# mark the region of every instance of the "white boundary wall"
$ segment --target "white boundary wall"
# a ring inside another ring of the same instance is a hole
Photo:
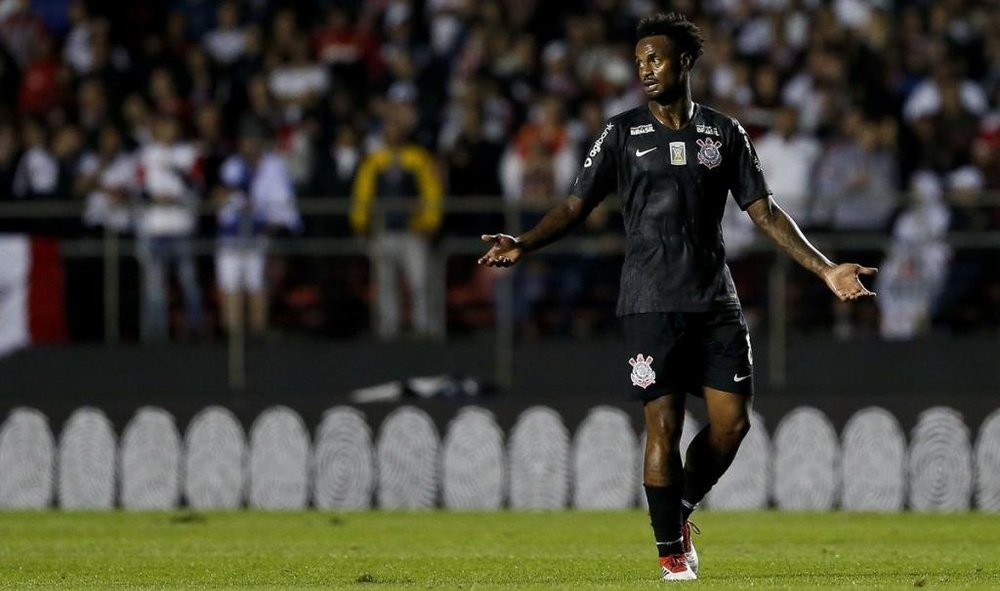
[[[226,408],[209,407],[194,417],[182,435],[165,409],[142,407],[119,435],[99,409],[81,407],[56,434],[43,414],[31,408],[15,408],[0,425],[0,510],[46,509],[169,509],[183,505],[196,509],[299,509],[311,506],[324,510],[415,509],[501,510],[618,509],[643,506],[641,491],[642,434],[635,432],[626,412],[610,407],[594,407],[573,434],[556,411],[545,407],[526,408],[508,434],[502,431],[488,410],[472,406],[461,408],[442,434],[424,411],[408,405],[394,410],[379,426],[368,423],[362,410],[341,406],[329,410],[312,438],[294,410],[279,406],[264,410],[247,431]],[[753,427],[733,466],[702,505],[713,510],[778,508],[782,510],[925,511],[1000,511],[1000,408],[972,434],[960,414],[944,406],[925,410],[908,438],[892,415],[878,406],[858,410],[839,434],[820,410],[802,406],[775,420],[753,415]],[[688,443],[701,426],[687,416],[683,441]]]

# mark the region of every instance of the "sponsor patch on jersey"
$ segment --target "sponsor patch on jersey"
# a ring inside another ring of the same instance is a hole
[[[654,359],[650,356],[644,357],[641,353],[634,358],[629,359],[629,363],[632,368],[631,377],[632,384],[644,389],[655,383],[656,374],[651,365]]]
[[[753,162],[757,171],[762,172],[762,166],[756,154],[752,148],[749,137],[742,125],[734,119],[738,130],[742,136],[748,153],[751,154]]]
[[[722,137],[719,131],[717,127],[707,125],[697,124],[696,129],[697,133]]]
[[[630,135],[634,136],[644,134],[651,133],[655,132],[652,124],[645,124],[643,125],[635,126],[630,128]]]
[[[721,163],[722,157],[721,151],[722,143],[721,141],[716,142],[709,138],[704,138],[696,141],[700,148],[697,157],[698,162],[710,169],[717,167]]]
[[[593,163],[593,159],[601,150],[604,141],[610,131],[613,127],[613,123],[608,123],[600,136],[598,137],[584,162],[584,168],[589,168]]]
[[[686,157],[686,146],[685,142],[679,141],[677,142],[670,142],[669,146],[670,160],[671,164],[674,165],[682,166],[687,164]]]

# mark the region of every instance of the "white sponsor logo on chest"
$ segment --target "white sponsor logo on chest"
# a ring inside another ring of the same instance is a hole
[[[669,147],[670,161],[672,165],[682,166],[687,164],[686,155],[686,144],[682,141],[678,141],[674,142],[670,142]]]
[[[711,135],[722,137],[717,127],[706,125],[700,124],[696,124],[696,132],[700,134]]]
[[[644,134],[651,133],[655,132],[652,124],[645,124],[643,125],[635,126],[630,128],[630,135],[634,136]]]

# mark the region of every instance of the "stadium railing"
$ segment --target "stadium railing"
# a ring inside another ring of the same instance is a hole
[[[102,278],[104,342],[112,345],[121,341],[121,293],[120,262],[136,257],[136,244],[133,236],[106,228],[96,237],[58,237],[60,255],[68,264],[81,259],[101,259],[103,271]],[[375,200],[371,214],[372,232],[366,237],[348,235],[322,236],[308,234],[273,239],[270,252],[280,255],[338,259],[363,258],[372,266],[376,253],[370,246],[372,238],[384,231],[386,214],[411,211],[411,203],[405,200]],[[781,387],[785,381],[789,326],[787,290],[792,264],[785,256],[770,256],[766,282],[766,322],[770,386]],[[494,380],[502,387],[511,384],[516,335],[513,273],[500,273],[495,291]],[[440,311],[432,317],[444,319],[447,263],[454,257],[476,258],[484,253],[484,245],[478,236],[463,236],[444,234],[432,251],[432,267],[428,286],[431,304]],[[20,226],[41,220],[80,220],[84,205],[79,201],[0,201],[0,233],[17,233]],[[526,214],[541,214],[544,210],[524,208],[517,202],[494,197],[445,198],[444,214],[490,214],[502,217],[505,223],[494,231],[516,234],[522,230],[522,220]],[[808,232],[810,238],[821,250],[843,254],[857,252],[886,252],[893,239],[890,232],[852,232],[815,230]],[[297,204],[307,227],[311,219],[322,217],[339,218],[344,229],[351,202],[344,198],[301,198]],[[1000,231],[950,231],[944,239],[954,250],[971,249],[1000,250]],[[245,333],[237,330],[229,339],[229,365],[230,385],[238,390],[245,381]],[[573,254],[593,251],[596,236],[571,236],[545,249],[545,255]],[[216,239],[200,235],[191,241],[195,256],[206,257],[215,254]],[[777,254],[774,245],[758,234],[743,254]],[[982,194],[975,206],[1000,208],[1000,193]],[[604,256],[620,256],[624,253],[621,242],[603,252]],[[444,322],[431,329],[437,339],[447,338]],[[216,210],[206,203],[199,210],[200,217],[214,216]],[[909,195],[898,194],[898,203],[906,203]],[[604,205],[616,208],[617,202],[610,198]],[[604,233],[621,232],[616,227]]]

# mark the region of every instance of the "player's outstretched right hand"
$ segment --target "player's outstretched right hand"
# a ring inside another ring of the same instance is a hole
[[[827,269],[823,274],[823,278],[828,286],[841,301],[855,300],[864,297],[873,297],[877,294],[869,290],[860,282],[860,275],[877,275],[878,268],[871,268],[851,263],[843,263]]]
[[[508,267],[516,263],[524,252],[515,237],[505,234],[499,234],[489,235],[485,234],[480,237],[484,242],[489,243],[491,246],[487,253],[479,259],[478,263],[493,267]]]

